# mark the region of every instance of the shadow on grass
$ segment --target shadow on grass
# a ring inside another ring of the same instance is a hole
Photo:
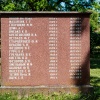
[[[91,91],[88,93],[81,94],[81,96],[79,100],[100,100],[100,78],[98,77],[91,76],[90,78],[91,82],[90,82],[93,87],[93,92]],[[78,100],[78,99],[77,98],[77,100]]]
[[[94,92],[92,97],[96,99],[91,99],[94,100],[100,100],[100,78],[98,77],[91,76],[90,78],[91,82],[90,82],[94,89]]]
[[[98,77],[91,76],[90,78],[91,80],[91,84],[95,86],[99,85],[100,83],[100,78]]]
[[[94,54],[90,60],[92,72],[91,73],[90,82],[94,89],[94,93],[92,97],[94,98],[91,100],[100,100],[100,74],[98,69],[100,69],[100,54]],[[96,75],[96,76],[95,77],[95,75]]]
[[[99,59],[95,58],[91,58],[90,61],[91,65],[91,69],[100,68],[100,57]]]

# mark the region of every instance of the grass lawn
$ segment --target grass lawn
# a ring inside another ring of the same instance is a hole
[[[90,58],[91,67],[90,71],[91,81],[90,79],[91,85],[95,86],[99,86],[100,88],[100,58],[92,58],[91,60]]]
[[[90,72],[91,77],[90,78],[90,84],[93,86],[94,90],[94,95],[95,97],[93,98],[98,97],[98,99],[92,99],[95,100],[100,100],[100,69],[98,68],[95,69],[91,69]]]
[[[90,83],[94,88],[94,92],[95,96],[98,96],[98,100],[100,100],[100,57],[96,56],[98,57],[92,58],[90,59],[91,63],[90,76],[91,76],[90,79]],[[94,98],[94,100],[95,100],[95,99]]]
[[[90,69],[91,80],[90,81],[91,85],[96,86],[100,86],[100,69],[96,68],[98,69]]]

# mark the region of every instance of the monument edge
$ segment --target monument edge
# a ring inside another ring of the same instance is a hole
[[[7,93],[11,92],[12,93],[16,92],[20,95],[22,95],[24,93],[26,95],[32,93],[40,93],[47,94],[51,94],[56,92],[57,93],[75,93],[73,94],[80,93],[88,93],[92,92],[93,94],[93,86],[89,85],[85,85],[81,86],[55,86],[57,87],[51,86],[37,86],[31,87],[33,86],[21,87],[11,87],[7,86],[9,87],[6,86],[0,87],[0,93]]]
[[[7,14],[5,15],[9,14],[13,15],[11,14],[62,14],[66,15],[66,14],[68,15],[71,14],[69,15],[73,14],[77,14],[82,15],[83,14],[90,15],[92,13],[90,12],[81,12],[69,11],[71,12],[63,11],[8,11],[10,12],[6,11],[0,11],[0,15],[4,15]]]

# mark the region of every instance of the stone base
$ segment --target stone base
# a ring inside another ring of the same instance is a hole
[[[93,87],[89,85],[86,85],[82,86],[66,86],[68,87],[64,86],[57,86],[53,87],[55,86],[51,87],[47,86],[42,86],[28,87],[27,86],[23,87],[0,87],[0,93],[5,93],[12,92],[12,93],[16,92],[20,95],[24,95],[23,94],[25,95],[35,93],[36,93],[51,94],[55,92],[62,93],[75,93],[73,94],[80,93],[86,93],[93,92]]]

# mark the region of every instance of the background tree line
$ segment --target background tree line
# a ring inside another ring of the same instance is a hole
[[[99,46],[100,44],[100,26],[98,22],[98,19],[100,15],[99,15],[98,11],[100,11],[100,3],[99,5],[96,1],[95,3],[95,0],[0,0],[0,11],[74,11],[83,12],[90,11],[92,12],[90,20],[90,24],[91,40],[91,54],[93,53],[94,47]]]
[[[86,9],[92,7],[92,2],[93,4],[94,0],[88,0],[90,1],[84,0],[0,0],[0,10],[5,11],[86,11]]]

